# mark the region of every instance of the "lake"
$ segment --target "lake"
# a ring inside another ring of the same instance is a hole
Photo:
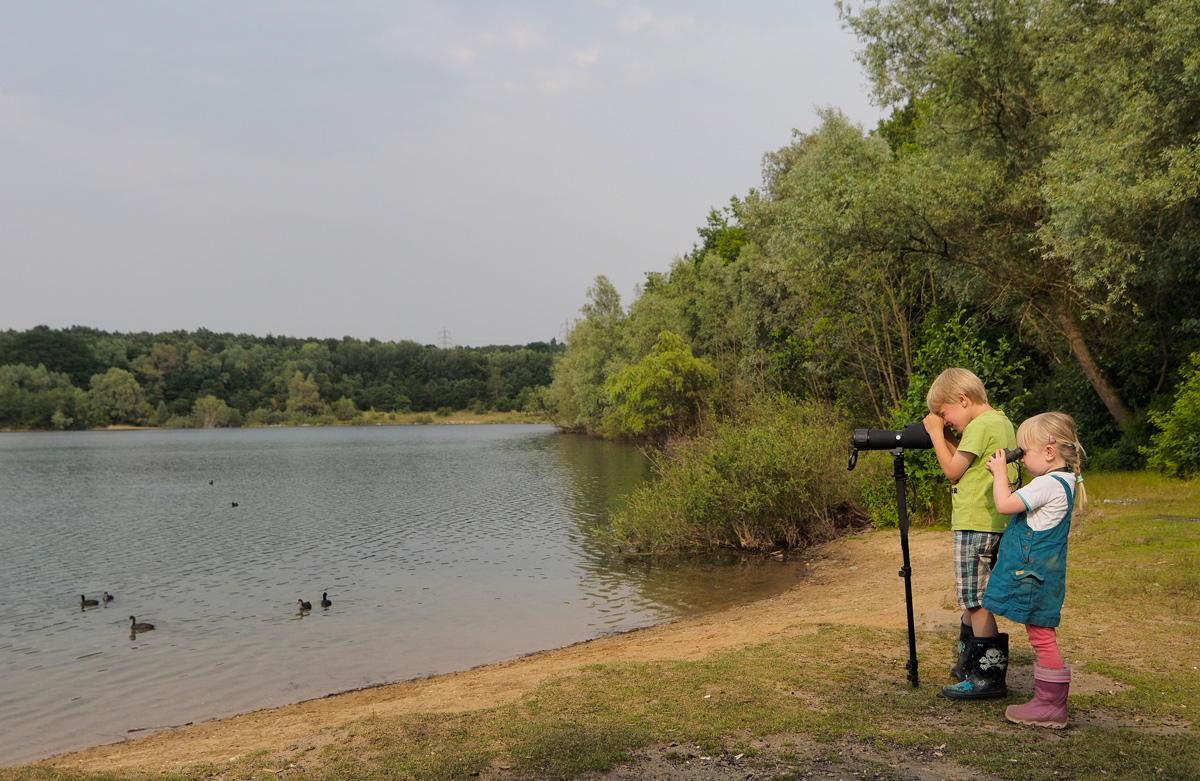
[[[0,714],[0,764],[12,764],[175,726],[363,687],[458,670],[764,598],[792,587],[798,567],[755,557],[627,558],[610,552],[593,535],[620,496],[648,478],[648,459],[634,446],[560,434],[544,425],[421,426],[0,433]],[[115,596],[111,603],[82,608],[79,595],[98,599],[106,590]],[[157,627],[131,636],[129,616]],[[311,611],[299,610],[297,598],[312,602]],[[325,591],[333,605],[319,607]]]

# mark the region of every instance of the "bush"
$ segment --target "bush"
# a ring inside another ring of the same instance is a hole
[[[1149,413],[1150,420],[1160,432],[1152,436],[1150,446],[1143,451],[1147,457],[1148,466],[1170,476],[1189,477],[1200,473],[1200,353],[1193,353],[1190,358],[1190,366],[1185,370],[1172,407],[1165,413],[1153,411]]]
[[[248,426],[259,426],[280,425],[287,419],[287,415],[283,411],[264,408],[261,408],[250,411],[245,418],[245,424]]]
[[[694,550],[727,547],[755,550],[799,547],[833,537],[839,527],[868,520],[860,506],[865,483],[874,479],[879,469],[870,465],[853,472],[846,471],[850,429],[841,415],[825,404],[803,403],[781,396],[753,402],[737,419],[720,422],[709,433],[695,439],[675,441],[656,457],[654,480],[632,492],[624,509],[614,514],[610,532],[618,546],[636,551]]]

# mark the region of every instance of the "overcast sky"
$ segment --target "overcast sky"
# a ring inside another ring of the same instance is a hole
[[[0,2],[0,329],[82,324],[110,331],[208,330],[439,343],[444,328],[457,345],[516,344],[561,337],[564,322],[574,320],[596,275],[607,275],[628,304],[647,271],[661,271],[692,247],[709,210],[761,183],[761,156],[788,143],[793,129],[814,130],[817,107],[835,106],[868,128],[880,115],[869,103],[854,38],[841,27],[833,0],[750,2],[499,1],[377,2],[149,2],[14,2]]]

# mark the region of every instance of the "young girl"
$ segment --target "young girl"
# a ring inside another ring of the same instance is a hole
[[[1069,528],[1074,507],[1082,512],[1085,500],[1079,464],[1084,453],[1070,415],[1049,411],[1026,420],[1017,430],[1017,444],[1025,451],[1021,461],[1034,479],[1016,492],[1012,492],[1003,450],[995,452],[985,464],[993,476],[993,494],[997,510],[1013,514],[1002,538],[998,558],[982,601],[984,607],[1015,622],[1024,623],[1036,654],[1034,699],[1023,705],[1008,706],[1005,716],[1012,722],[1060,729],[1066,727],[1070,672],[1059,651],[1055,632],[1065,594],[1065,570]]]

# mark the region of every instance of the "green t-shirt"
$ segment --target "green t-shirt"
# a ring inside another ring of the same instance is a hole
[[[1016,448],[1014,426],[1000,410],[991,410],[976,416],[964,429],[958,451],[975,454],[975,459],[952,490],[952,529],[1002,533],[1007,525],[1008,516],[1000,514],[996,509],[992,490],[993,478],[984,466],[987,460],[998,448]],[[1011,463],[1008,468],[1010,483],[1017,481],[1017,466]]]

